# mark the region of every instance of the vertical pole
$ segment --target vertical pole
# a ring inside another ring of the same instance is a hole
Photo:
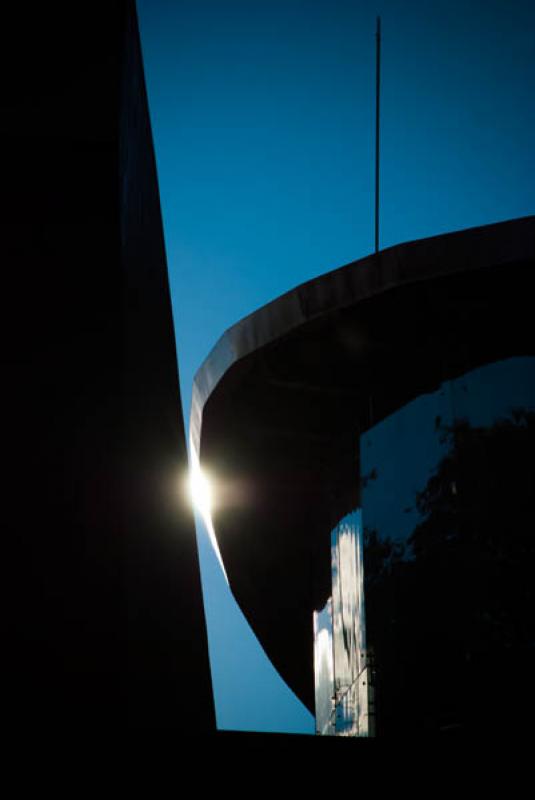
[[[381,38],[381,21],[379,15],[377,18],[376,41],[376,140],[375,144],[376,148],[375,159],[375,252],[377,253],[379,249],[379,158],[380,104],[380,60]]]

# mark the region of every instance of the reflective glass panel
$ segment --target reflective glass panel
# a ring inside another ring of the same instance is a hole
[[[370,687],[367,662],[362,560],[362,513],[358,510],[343,518],[331,534],[332,586],[332,596],[323,610],[314,614],[315,639],[316,719],[317,733],[346,736],[367,736],[371,734],[369,691]]]
[[[330,597],[322,611],[314,612],[314,655],[315,677],[315,699],[316,733],[322,735],[334,735],[334,678],[333,655],[332,604]]]
[[[480,367],[442,385],[436,392],[421,396],[371,428],[360,439],[367,642],[375,657],[377,730],[378,736],[428,732],[453,733],[516,728],[521,723],[522,709],[529,706],[534,663],[533,586],[535,459],[535,358],[517,357]]]

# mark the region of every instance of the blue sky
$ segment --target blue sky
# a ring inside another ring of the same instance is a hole
[[[159,179],[178,352],[184,416],[188,420],[193,375],[221,334],[238,319],[301,282],[368,254],[373,248],[375,17],[382,15],[381,246],[535,213],[535,3],[509,0],[415,2],[391,0],[374,4],[351,0],[137,0]],[[222,728],[313,732],[312,719],[272,670],[231,597],[202,529],[199,542],[218,723]]]

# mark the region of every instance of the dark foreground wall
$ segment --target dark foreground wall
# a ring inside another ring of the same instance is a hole
[[[205,626],[193,519],[181,491],[186,455],[157,182],[134,3],[104,2],[67,10],[25,11],[3,28],[13,47],[3,49],[1,110],[2,184],[0,246],[5,313],[3,378],[7,435],[2,458],[8,489],[3,509],[8,591],[5,607],[15,636],[3,653],[9,668],[7,722],[14,727],[102,730],[114,725],[175,727],[191,733],[215,729]]]

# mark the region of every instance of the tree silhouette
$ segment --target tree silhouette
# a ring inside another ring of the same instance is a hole
[[[535,638],[533,619],[533,565],[535,526],[535,412],[517,408],[510,416],[484,429],[459,420],[453,427],[439,426],[439,433],[448,451],[415,499],[421,520],[404,546],[373,531],[365,532],[365,576],[368,640],[376,653],[378,730],[386,735],[403,731],[479,731],[519,725],[528,706],[533,711],[532,673]]]

